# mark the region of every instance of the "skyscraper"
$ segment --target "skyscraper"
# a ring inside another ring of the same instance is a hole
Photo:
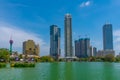
[[[105,24],[103,27],[103,50],[113,50],[113,37],[112,28],[112,24]]]
[[[60,28],[57,27],[57,25],[51,25],[50,28],[50,56],[51,56],[56,59],[58,59],[58,58],[60,55],[61,50],[60,47]]]
[[[75,41],[75,56],[80,58],[81,57],[86,57],[90,56],[90,39],[88,38],[80,38],[80,39]]]
[[[89,58],[90,54],[90,38],[86,38],[84,39],[85,41],[85,50],[86,56],[88,56]]]
[[[65,38],[65,57],[72,57],[73,55],[72,41],[72,18],[70,14],[66,14],[65,17],[64,24],[65,24],[64,28]]]
[[[97,48],[95,47],[90,46],[90,56],[94,56],[95,57],[97,53]]]

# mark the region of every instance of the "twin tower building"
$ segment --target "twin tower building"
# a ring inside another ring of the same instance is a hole
[[[72,58],[74,56],[73,53],[72,38],[72,16],[70,14],[66,14],[65,16],[64,23],[64,41],[65,39],[64,44],[65,44],[64,47],[65,51],[64,49],[65,53],[65,58]],[[61,29],[56,25],[51,25],[50,28],[50,56],[51,56],[56,59],[58,59],[61,54],[60,41],[61,37],[60,39],[61,35]],[[100,54],[106,55],[104,54],[111,53],[112,50],[113,52],[113,35],[112,28],[112,24],[105,24],[103,27],[103,50],[98,52],[100,52]],[[78,57],[89,57],[90,55],[90,50],[89,52],[90,44],[90,40],[89,38],[85,38],[84,40],[82,39],[77,40],[79,41],[75,41],[75,56]],[[80,44],[78,43],[83,44],[83,40],[84,42],[84,46],[78,45]],[[96,54],[97,56],[97,53]]]
[[[56,26],[58,25],[51,25],[50,28],[50,56],[51,56],[56,59],[61,55],[60,40],[61,34],[60,36],[61,32],[61,29]],[[64,34],[65,38],[64,36],[65,40],[65,44],[64,42],[65,46],[65,57],[69,57],[67,58],[71,57],[69,58],[73,57],[73,53],[72,40],[72,18],[70,14],[66,14],[65,16],[64,23]]]

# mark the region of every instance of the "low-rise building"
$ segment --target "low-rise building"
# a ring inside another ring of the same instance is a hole
[[[39,55],[39,54],[40,50],[39,52],[40,47],[39,49],[39,44],[36,45],[34,41],[32,40],[27,40],[29,41],[24,41],[23,44],[23,54],[26,55]]]

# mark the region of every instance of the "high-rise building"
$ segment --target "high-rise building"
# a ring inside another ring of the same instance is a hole
[[[76,57],[80,57],[80,44],[79,40],[75,40],[75,55]]]
[[[72,41],[72,16],[70,14],[66,14],[65,17],[64,24],[65,24],[64,28],[65,38],[65,57],[72,57],[73,56],[73,52]]]
[[[103,50],[113,50],[113,37],[112,24],[105,24],[103,27]]]
[[[94,56],[94,58],[97,54],[97,48],[95,47],[90,46],[90,56]]]
[[[90,39],[88,38],[80,38],[82,39],[75,40],[75,56],[80,58],[85,57],[91,56],[90,55]]]
[[[39,56],[39,50],[40,52],[39,48],[40,50],[39,45],[38,43],[37,46],[33,40],[27,40],[29,41],[24,41],[23,44],[23,54],[28,55],[35,55]]]
[[[95,56],[96,58],[97,52],[97,48],[95,47],[93,47],[93,56]]]
[[[90,54],[90,38],[86,38],[84,39],[85,41],[85,52],[89,58]]]
[[[50,28],[50,56],[51,56],[56,59],[58,59],[58,57],[59,57],[61,52],[60,45],[60,28],[57,27],[57,25],[51,25]]]

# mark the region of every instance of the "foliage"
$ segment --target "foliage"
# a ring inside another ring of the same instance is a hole
[[[63,62],[64,60],[64,58],[62,58],[58,59],[59,62]]]
[[[11,56],[10,61],[15,61],[15,58],[12,58]]]
[[[20,60],[21,59],[23,58],[21,53],[19,56]]]
[[[105,54],[104,60],[110,62],[114,62],[115,60],[115,58],[113,54],[107,54],[106,56]]]
[[[54,62],[54,59],[52,57],[48,56],[42,56],[40,59],[41,62]]]
[[[4,63],[0,63],[0,68],[5,67],[6,67],[6,64]]]
[[[6,63],[8,60],[9,62],[9,56],[10,58],[9,51],[8,49],[1,48],[3,49],[0,49],[0,59],[4,59]]]
[[[41,62],[40,58],[36,57],[34,57],[34,60],[37,62]]]
[[[88,58],[79,58],[79,61],[88,61]]]
[[[118,56],[114,59],[116,59],[116,62],[120,62],[120,56]]]
[[[96,58],[94,57],[90,57],[89,56],[88,61],[96,61]]]
[[[35,63],[22,63],[18,62],[20,63],[10,63],[10,66],[13,67],[35,67]]]

